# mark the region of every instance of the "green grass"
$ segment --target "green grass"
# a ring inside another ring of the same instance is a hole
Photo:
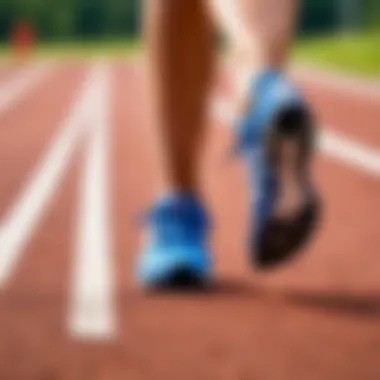
[[[316,65],[321,65],[336,69],[367,76],[380,76],[380,32],[370,32],[361,34],[352,34],[316,37],[302,40],[298,43],[295,49],[295,59],[299,61],[310,63]]]
[[[105,58],[118,58],[129,57],[141,49],[138,41],[125,39],[109,39],[111,40],[91,41],[69,41],[49,43],[50,42],[42,42],[37,45],[33,55],[38,58],[78,59]],[[12,50],[10,46],[6,44],[0,44],[0,58],[6,59],[10,58],[12,54]]]
[[[345,35],[323,36],[301,39],[296,45],[293,58],[297,61],[324,66],[342,71],[368,76],[380,76],[380,31],[376,32],[351,35]],[[48,43],[48,42],[38,44],[34,55],[38,58],[79,59],[100,58],[120,58],[129,57],[137,53],[141,50],[141,46],[139,42],[135,40],[109,38],[99,41],[76,41]],[[9,46],[4,44],[0,44],[0,59],[8,59],[11,55],[11,50]]]

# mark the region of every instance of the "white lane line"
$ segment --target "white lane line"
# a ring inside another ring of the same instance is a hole
[[[360,170],[370,175],[378,177],[380,176],[380,151],[376,149],[370,148],[364,145],[346,137],[343,134],[330,131],[334,128],[323,128],[320,133],[318,143],[321,150],[324,154],[342,163]],[[222,98],[218,98],[211,103],[211,110],[212,116],[224,125],[228,125],[233,126],[235,117],[234,113],[228,100]]]
[[[362,78],[359,78],[337,72],[326,70],[320,68],[310,67],[302,65],[297,65],[292,68],[292,75],[296,78],[314,85],[322,86],[325,88],[334,90],[346,94],[350,94],[362,97],[368,100],[372,100],[376,102],[380,102],[380,85],[378,80],[370,80]]]
[[[22,251],[38,224],[43,214],[53,197],[55,191],[66,169],[83,130],[82,115],[86,107],[86,101],[92,91],[92,75],[89,74],[77,99],[73,104],[67,117],[59,128],[57,135],[53,138],[47,151],[29,177],[20,194],[0,225],[0,289],[5,285],[20,258]]]
[[[349,165],[374,176],[380,177],[380,151],[366,146],[343,136],[342,134],[338,134],[327,129],[320,132],[319,141],[320,147],[324,153],[330,157]]]
[[[52,65],[47,63],[40,63],[35,65],[26,67],[19,72],[14,73],[9,81],[2,85],[0,89],[0,115],[1,115],[8,111],[16,102],[20,100],[40,81],[48,75],[52,70]]]
[[[85,122],[90,123],[91,132],[85,158],[85,164],[81,187],[77,237],[72,286],[69,309],[68,321],[70,333],[77,339],[111,339],[116,335],[112,264],[110,255],[112,250],[110,235],[108,200],[108,155],[107,132],[109,120],[109,71],[103,64],[98,68],[96,80],[97,87],[93,91],[91,107]]]

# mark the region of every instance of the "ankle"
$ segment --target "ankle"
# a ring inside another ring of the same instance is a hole
[[[184,189],[172,187],[166,188],[161,190],[155,198],[160,202],[179,202],[189,204],[196,204],[203,205],[204,203],[202,198],[197,191],[189,189]]]

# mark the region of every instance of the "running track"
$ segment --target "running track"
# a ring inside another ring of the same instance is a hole
[[[314,162],[315,175],[325,200],[324,220],[316,238],[299,260],[272,273],[260,273],[248,268],[244,243],[247,196],[242,168],[239,161],[224,163],[223,157],[231,142],[231,130],[226,126],[227,116],[220,112],[209,127],[202,169],[203,190],[216,219],[213,241],[218,287],[205,294],[144,294],[134,284],[133,267],[141,230],[137,217],[151,201],[160,169],[154,155],[157,140],[147,117],[147,99],[142,68],[135,62],[107,62],[92,64],[83,62],[34,64],[14,68],[0,67],[0,380],[143,379],[198,379],[379,380],[380,374],[380,91],[344,86],[313,75],[298,76],[321,122],[320,153]],[[224,74],[217,83],[217,92],[229,96]]]

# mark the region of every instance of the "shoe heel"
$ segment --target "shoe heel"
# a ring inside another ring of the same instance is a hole
[[[270,154],[272,156],[272,160],[277,161],[277,165],[281,159],[281,148],[284,142],[292,140],[296,143],[298,154],[298,169],[302,172],[309,162],[310,155],[314,145],[314,131],[313,118],[306,106],[302,104],[286,106],[276,114],[272,122],[271,139],[272,140]]]

